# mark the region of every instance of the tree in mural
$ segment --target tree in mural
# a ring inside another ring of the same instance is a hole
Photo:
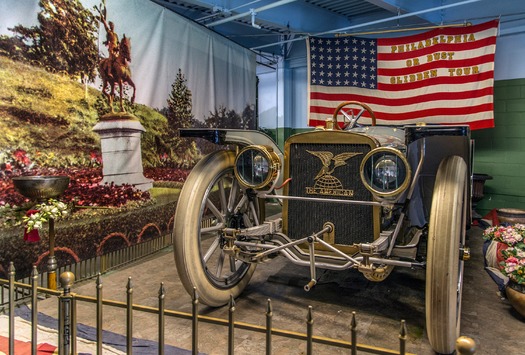
[[[255,111],[253,105],[247,104],[241,114],[238,113],[233,110],[229,110],[224,106],[220,106],[213,111],[215,112],[210,112],[210,115],[202,122],[194,120],[193,125],[200,128],[213,128],[256,129]],[[217,145],[202,139],[196,141],[198,147],[203,154],[207,154],[222,148]]]
[[[39,26],[26,27],[18,25],[11,29],[19,40],[23,41],[26,45],[25,50],[27,59],[38,62],[45,67],[58,71],[62,71],[72,76],[79,76],[83,79],[94,80],[96,73],[98,51],[96,46],[97,20],[93,13],[83,7],[79,0],[40,0],[39,4],[42,9],[38,15]]]
[[[206,126],[214,128],[230,128],[253,129],[255,128],[255,113],[252,105],[247,105],[243,111],[241,115],[233,110],[229,110],[223,106],[219,106],[219,108],[216,108],[214,112],[210,112],[209,116],[205,121]]]
[[[255,112],[253,105],[248,104],[243,111],[241,117],[241,128],[246,129],[256,129],[256,125]]]
[[[192,127],[194,119],[192,111],[192,95],[191,91],[187,86],[187,80],[179,67],[176,77],[171,87],[171,91],[167,100],[168,107],[164,110],[168,123],[168,128],[166,133],[158,143],[159,154],[168,158],[177,165],[192,165],[195,161],[197,153],[197,149],[195,144],[192,140],[182,139],[178,137],[178,129]]]
[[[205,119],[206,126],[214,128],[241,128],[241,119],[239,115],[233,110],[229,110],[224,106],[220,105],[219,108],[215,108],[214,112],[210,112],[210,115]]]
[[[174,82],[172,85],[169,97],[167,101],[168,105],[168,115],[167,117],[170,128],[173,133],[180,128],[186,128],[191,126],[193,121],[192,104],[192,94],[187,85],[187,80],[182,73],[180,67],[179,69]]]

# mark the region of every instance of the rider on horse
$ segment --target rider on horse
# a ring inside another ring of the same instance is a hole
[[[99,10],[101,20],[104,26],[106,33],[106,40],[102,43],[108,47],[108,51],[110,64],[108,68],[107,74],[109,78],[113,78],[112,69],[116,59],[119,55],[119,40],[117,35],[114,29],[114,23],[109,20],[109,25],[106,20],[105,12],[104,10],[104,14]]]
[[[100,15],[100,20],[103,24],[106,31],[106,41],[104,43],[108,48],[109,58],[102,58],[99,62],[99,72],[102,79],[102,91],[107,97],[111,112],[113,112],[113,103],[115,86],[118,85],[120,93],[120,108],[121,112],[125,112],[123,105],[123,83],[132,87],[133,91],[130,101],[133,105],[135,98],[135,85],[131,77],[131,71],[128,64],[131,60],[131,45],[130,38],[124,35],[120,41],[114,29],[114,25],[110,20],[109,25],[106,19],[106,9],[104,0],[102,10],[95,6]]]

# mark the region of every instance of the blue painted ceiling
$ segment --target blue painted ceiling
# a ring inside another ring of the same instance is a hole
[[[262,53],[284,56],[307,35],[334,35],[338,33],[361,34],[365,32],[407,30],[406,32],[374,33],[374,37],[414,34],[411,28],[453,24],[478,23],[500,18],[500,35],[505,36],[525,32],[525,0],[276,0],[253,0],[249,1],[229,0],[150,0],[160,5],[195,21],[247,48]]]

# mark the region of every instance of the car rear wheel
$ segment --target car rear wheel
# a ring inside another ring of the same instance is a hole
[[[438,169],[433,194],[429,226],[426,278],[426,324],[428,337],[433,350],[442,354],[454,353],[455,347],[455,342],[459,334],[461,310],[461,298],[463,278],[463,263],[460,259],[460,248],[465,242],[467,198],[467,168],[463,158],[456,156],[451,156],[443,160]]]
[[[216,307],[229,303],[230,295],[237,297],[247,285],[257,265],[243,262],[224,252],[224,248],[228,242],[223,233],[224,227],[237,228],[248,227],[258,224],[258,204],[247,197],[234,175],[234,167],[235,154],[230,151],[218,151],[203,158],[193,169],[185,183],[180,194],[175,216],[174,231],[174,252],[177,269],[182,283],[188,293],[192,294],[194,286],[201,302]]]

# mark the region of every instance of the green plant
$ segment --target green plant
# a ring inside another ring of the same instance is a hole
[[[499,264],[503,267],[503,272],[512,280],[520,284],[525,284],[525,249],[514,247],[501,251],[505,259]]]
[[[25,210],[13,204],[6,203],[4,204],[0,204],[0,227],[10,227],[17,226],[21,224],[25,213]]]

